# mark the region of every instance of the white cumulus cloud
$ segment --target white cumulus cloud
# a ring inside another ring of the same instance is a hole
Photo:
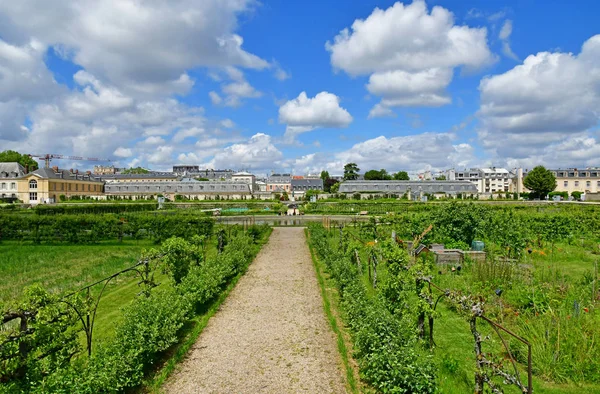
[[[350,29],[346,28],[335,37],[333,42],[326,42],[326,48],[331,54],[331,64],[335,69],[342,70],[353,76],[372,74],[367,88],[374,94],[382,96],[381,106],[391,107],[402,106],[438,106],[450,103],[450,99],[444,91],[451,81],[454,68],[461,67],[475,69],[492,63],[495,59],[487,45],[487,29],[455,25],[453,14],[443,7],[436,6],[429,12],[424,1],[417,0],[408,6],[398,2],[385,10],[377,8],[365,19],[356,19]],[[371,112],[371,116],[386,115],[390,113],[379,109]]]
[[[590,149],[592,140],[598,142],[590,130],[599,124],[600,116],[600,34],[587,39],[579,54],[555,52],[541,52],[527,57],[521,64],[502,74],[485,78],[480,82],[481,105],[478,115],[482,124],[479,136],[482,145],[499,157],[516,160],[534,156],[546,156],[545,162],[547,162],[552,151],[558,156],[567,152],[560,147],[568,146],[568,141],[579,141],[577,156],[571,156],[571,165],[588,162],[592,158],[596,148]]]
[[[353,119],[349,112],[340,106],[340,101],[339,97],[331,93],[325,91],[318,93],[314,98],[309,98],[305,92],[301,92],[297,98],[285,102],[279,109],[279,122],[287,125],[285,137],[289,140],[293,140],[298,134],[318,128],[339,128],[346,127],[351,123]]]

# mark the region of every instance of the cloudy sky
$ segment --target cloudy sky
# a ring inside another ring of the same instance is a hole
[[[115,166],[142,166],[167,170],[174,164],[196,164],[213,168],[247,169],[259,173],[287,170],[302,173],[326,170],[339,175],[345,162],[357,162],[361,169],[382,168],[412,172],[481,165],[575,167],[600,165],[600,30],[597,20],[600,2],[581,0],[570,6],[563,2],[449,0],[402,2],[368,0],[341,4],[338,0],[79,0],[24,0],[0,2],[0,150],[14,149],[24,153],[52,153],[112,159]],[[87,168],[93,163],[61,161],[60,166]]]

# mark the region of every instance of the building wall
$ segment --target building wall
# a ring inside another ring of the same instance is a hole
[[[60,196],[63,195],[68,198],[74,196],[100,196],[104,195],[102,182],[86,180],[58,179],[43,179],[32,174],[18,179],[18,198],[25,203],[31,204],[55,202],[60,201]],[[29,181],[36,180],[36,187],[31,187],[33,186]]]
[[[12,178],[0,178],[0,198],[9,198],[14,197],[18,198],[18,179]]]
[[[275,191],[278,189],[282,189],[289,193],[291,190],[291,182],[289,183],[275,183],[267,182],[267,184],[266,191],[271,192]]]

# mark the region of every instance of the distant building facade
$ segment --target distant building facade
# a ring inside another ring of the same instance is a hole
[[[7,163],[0,163],[0,198],[5,199],[10,199],[14,200],[18,198],[18,179],[25,175],[26,171],[24,167],[20,164],[16,162],[9,162]]]
[[[110,174],[98,176],[98,178],[107,183],[117,183],[140,182],[175,182],[180,178],[175,174],[167,172],[151,172],[144,174]]]
[[[600,193],[600,168],[590,168],[582,169],[572,168],[570,169],[564,169],[550,170],[556,176],[556,187],[555,191],[566,192],[570,194],[574,191],[578,191],[586,193]]]
[[[456,180],[454,181],[411,181],[375,180],[371,181],[367,180],[362,180],[358,181],[345,181],[340,184],[339,193],[353,193],[392,194],[400,196],[406,193],[410,193],[413,197],[417,195],[434,194],[456,195],[460,194],[469,195],[476,194],[478,191],[476,186],[473,182]]]
[[[479,193],[486,193],[511,192],[511,185],[513,182],[514,174],[503,168],[490,167],[492,168],[475,168],[460,170],[449,170],[446,174],[446,180],[467,181],[474,183],[475,184]]]
[[[118,168],[113,166],[109,166],[95,165],[93,169],[93,174],[96,175],[106,175],[115,174],[119,173],[122,169],[123,168]]]
[[[266,182],[266,191],[274,193],[281,193],[285,192],[290,193],[292,190],[291,182],[292,182],[292,174],[283,174],[273,173],[268,178]]]
[[[18,198],[25,203],[33,204],[44,203],[52,203],[60,201],[60,196],[64,196],[68,198],[75,196],[83,196],[100,198],[104,193],[104,182],[93,176],[90,171],[81,174],[78,170],[66,170],[55,167],[50,168],[41,168],[23,176],[19,179],[18,186]]]
[[[181,175],[188,173],[199,173],[200,169],[198,165],[175,165],[177,166],[173,166],[172,172],[176,174]]]
[[[209,200],[218,198],[233,199],[240,199],[251,198],[252,194],[251,185],[243,182],[223,181],[198,181],[188,178],[179,181],[171,182],[145,182],[107,183],[105,186],[105,195],[120,198],[143,199],[151,197],[154,198],[161,195],[173,201],[178,195],[188,199]]]
[[[292,179],[291,182],[292,192],[295,197],[302,197],[307,191],[312,190],[323,190],[323,180],[320,178],[306,178],[304,179]]]

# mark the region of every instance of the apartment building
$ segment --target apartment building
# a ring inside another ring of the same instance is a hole
[[[266,191],[269,192],[283,193],[284,191],[290,193],[292,189],[292,174],[282,174],[274,173],[267,179],[266,184],[267,184]]]
[[[25,175],[26,171],[24,167],[20,164],[15,162],[11,162],[7,163],[0,163],[0,199],[9,199],[14,200],[18,198],[18,179]]]
[[[556,187],[555,191],[567,192],[570,194],[574,191],[578,191],[586,193],[600,193],[600,168],[590,168],[582,169],[572,168],[570,169],[556,169],[558,170],[550,169],[556,178]]]
[[[476,185],[478,193],[489,193],[508,192],[512,191],[512,180],[515,175],[506,169],[502,168],[490,167],[492,168],[475,168],[460,170],[449,170],[446,176],[447,180],[468,181]]]
[[[53,203],[59,201],[62,194],[67,198],[78,196],[101,197],[104,193],[104,182],[93,176],[90,171],[83,173],[72,169],[66,170],[54,167],[50,168],[41,168],[34,171],[19,178],[17,183],[18,191],[18,198],[25,203],[33,204],[44,203]]]
[[[256,183],[256,176],[248,172],[238,172],[234,174],[233,174],[231,178],[231,181],[236,182],[241,182],[249,184],[252,191],[258,191],[259,189]]]

